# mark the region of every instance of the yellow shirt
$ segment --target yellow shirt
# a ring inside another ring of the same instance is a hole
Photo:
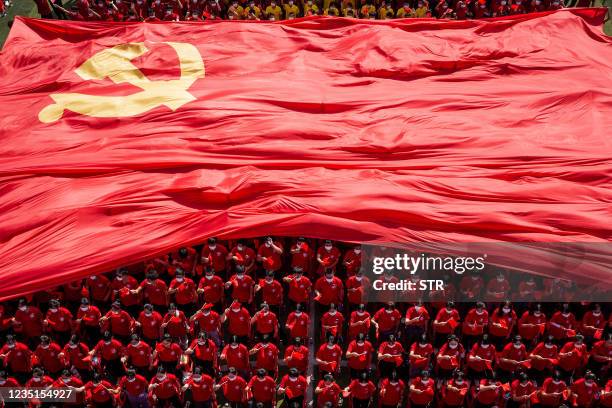
[[[369,15],[376,12],[375,6],[366,4],[361,7],[360,12],[362,18],[369,18]]]
[[[343,10],[343,16],[346,17],[350,17],[354,18],[356,15],[356,14],[355,10],[351,8],[351,9],[346,8],[344,9]],[[351,14],[348,13],[351,12]]]
[[[299,7],[295,4],[294,4],[290,6],[289,4],[285,4],[284,7],[285,14],[285,18],[288,18],[290,14],[293,14],[295,18],[299,16]]]
[[[237,19],[242,19],[244,15],[244,10],[242,6],[238,5],[235,8],[233,5],[229,7],[228,11],[228,15],[230,14],[234,14],[234,18]]]
[[[383,6],[379,8],[378,13],[378,18],[381,19],[386,19],[387,8],[384,6]],[[392,8],[391,11],[393,12]]]
[[[318,14],[319,9],[318,8],[314,3],[311,5],[306,4],[304,7],[304,15],[307,16],[309,11],[312,10],[313,14]]]
[[[274,16],[276,20],[280,20],[282,11],[280,7],[277,4],[274,8],[271,5],[266,7],[265,12],[266,17],[270,17],[270,15],[274,15]]]
[[[416,8],[414,11],[415,15],[419,18],[426,17],[428,12],[429,12],[429,8],[424,6],[420,8]]]
[[[340,13],[338,9],[334,7],[335,8],[328,8],[324,10],[324,15],[329,16],[339,16],[339,12]]]
[[[407,11],[403,6],[402,8],[398,9],[397,13],[397,17],[400,18],[405,18],[414,17],[414,13],[411,8]]]
[[[260,18],[261,14],[261,10],[256,6],[255,5],[252,9],[257,17],[258,18]],[[251,8],[250,6],[246,6],[248,7],[244,8],[244,12],[243,14],[245,18],[248,18],[249,13],[250,15]]]

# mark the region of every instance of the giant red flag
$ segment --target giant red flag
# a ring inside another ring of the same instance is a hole
[[[205,23],[89,23],[17,19],[0,57],[0,300],[147,258],[213,236],[305,235],[362,242],[475,242],[492,241],[593,242],[607,245],[590,257],[589,279],[608,280],[612,213],[612,144],[609,133],[612,123],[612,43],[601,31],[605,9],[576,9],[483,21],[396,20],[376,21],[316,17],[279,23],[220,21]],[[504,265],[528,270],[521,256]]]

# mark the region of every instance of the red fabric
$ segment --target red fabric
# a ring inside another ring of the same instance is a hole
[[[604,130],[611,127],[609,80],[603,73],[612,69],[611,41],[600,32],[606,9],[569,9],[482,21],[393,20],[371,21],[317,16],[283,22],[224,21],[167,23],[125,23],[54,21],[17,18],[2,52],[0,72],[0,105],[12,107],[0,117],[0,180],[2,204],[0,215],[0,301],[169,252],[179,246],[201,242],[212,235],[226,238],[300,234],[353,242],[478,242],[496,240],[526,241],[601,242],[610,240],[612,225],[600,221],[612,197],[611,181],[598,175],[609,170],[610,147]],[[93,118],[68,111],[56,122],[40,123],[38,113],[52,103],[50,93],[129,94],[137,91],[125,83],[84,80],[74,72],[92,53],[126,42],[146,41],[151,51],[134,61],[153,77],[176,78],[179,68],[176,52],[162,41],[194,43],[204,60],[206,74],[187,90],[195,99],[173,110],[160,105],[134,117]],[[496,262],[502,266],[552,274],[559,265],[546,256],[555,250],[533,249],[533,256],[506,250]],[[579,252],[580,266],[571,272],[588,282],[609,282],[609,248],[598,254]],[[253,53],[253,43],[266,51]]]

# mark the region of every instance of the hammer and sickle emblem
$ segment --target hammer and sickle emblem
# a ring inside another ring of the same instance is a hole
[[[135,116],[148,111],[158,106],[163,105],[174,111],[183,105],[196,99],[188,90],[197,79],[204,77],[204,65],[201,55],[194,45],[185,43],[164,42],[175,50],[179,59],[181,75],[179,79],[169,80],[150,80],[135,66],[130,61],[149,51],[143,43],[129,43],[119,45],[100,51],[83,63],[75,72],[84,80],[100,80],[107,78],[117,84],[128,83],[142,89],[142,91],[124,96],[108,96],[77,93],[58,93],[49,95],[55,103],[47,106],[41,110],[38,116],[40,121],[44,123],[49,123],[59,120],[66,110],[92,117],[102,118]]]

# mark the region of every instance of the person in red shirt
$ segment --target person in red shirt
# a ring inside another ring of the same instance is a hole
[[[172,404],[176,407],[182,406],[180,399],[181,393],[181,387],[179,381],[174,374],[167,372],[163,366],[159,366],[157,373],[151,380],[149,386],[149,391],[150,395],[154,401],[156,407],[163,407],[167,404]]]
[[[498,368],[501,380],[506,380],[511,378],[513,374],[517,369],[525,366],[528,357],[525,345],[522,343],[522,339],[520,335],[516,335],[511,343],[506,344],[498,356]]]
[[[284,354],[284,359],[288,368],[296,368],[300,374],[306,373],[308,366],[308,348],[302,344],[302,339],[299,337],[295,337],[293,340],[293,344],[287,347]]]
[[[372,323],[376,329],[378,340],[384,340],[388,338],[390,334],[397,335],[400,322],[402,317],[400,312],[395,306],[394,302],[387,302],[387,305],[383,308],[379,309],[374,315],[371,320]]]
[[[201,367],[203,372],[214,377],[218,369],[217,352],[218,348],[214,341],[208,338],[207,332],[202,331],[198,333],[198,338],[193,340],[189,346],[185,351],[185,355],[191,355],[195,365]]]
[[[297,268],[308,275],[310,272],[314,255],[312,250],[306,241],[304,237],[298,237],[296,244],[292,246],[290,250],[291,256],[291,267],[294,272]]]
[[[278,338],[278,320],[275,313],[271,312],[267,303],[263,303],[260,310],[251,318],[251,324],[254,328],[255,334],[261,337],[268,336]]]
[[[491,315],[489,325],[489,333],[492,343],[495,344],[497,350],[500,350],[508,340],[509,337],[513,330],[513,328],[517,321],[517,316],[510,302],[506,302],[503,306],[494,309]]]
[[[605,408],[612,408],[612,379],[609,379],[606,384],[604,389],[601,391],[600,402],[601,406]]]
[[[495,371],[487,372],[487,377],[480,380],[473,389],[474,408],[487,408],[497,406],[503,395],[503,390],[501,382],[497,381],[496,378]]]
[[[340,346],[335,343],[335,336],[330,335],[327,342],[322,344],[319,348],[316,354],[316,361],[318,365],[318,369],[320,373],[329,373],[336,374],[340,372],[340,365],[342,354],[342,350]]]
[[[30,373],[32,368],[31,361],[33,353],[30,350],[27,345],[16,341],[14,335],[6,335],[6,342],[0,350],[0,359],[3,360],[3,364],[16,379],[22,384],[24,384]]]
[[[569,337],[573,337],[575,333],[574,333],[577,327],[577,323],[574,314],[569,311],[569,304],[565,303],[562,306],[562,310],[555,312],[549,322],[548,333],[554,337],[556,341],[565,340]]]
[[[503,272],[500,271],[496,278],[489,281],[486,288],[486,294],[487,298],[492,298],[497,300],[501,300],[505,297],[510,293],[510,285]],[[486,2],[484,8],[486,11]],[[479,14],[477,11],[475,14]]]
[[[288,286],[288,299],[292,304],[293,307],[298,304],[307,304],[310,299],[310,295],[312,288],[312,284],[310,280],[303,275],[303,269],[296,267],[293,274],[290,275],[283,278],[283,280]]]
[[[463,342],[467,349],[470,349],[477,342],[483,334],[484,330],[488,323],[488,312],[485,308],[485,305],[482,301],[477,302],[475,307],[469,310],[462,325]]]
[[[304,404],[305,393],[308,386],[308,381],[304,376],[300,375],[296,368],[290,368],[288,374],[283,377],[279,385],[278,392],[279,395],[284,395],[285,406],[290,407],[302,407]]]
[[[122,372],[123,368],[121,361],[121,356],[124,355],[124,348],[122,344],[112,336],[111,332],[105,330],[103,337],[90,352],[94,365],[98,365],[104,369],[105,369],[112,379],[118,378],[118,374]]]
[[[180,341],[184,341],[190,328],[189,322],[183,311],[179,310],[173,303],[171,303],[160,327],[166,333],[176,340]]]
[[[133,334],[129,343],[126,348],[126,355],[122,356],[122,362],[127,366],[131,366],[135,368],[139,374],[149,377],[151,374],[150,370],[153,364],[151,357],[152,355],[152,350],[150,345],[140,339],[137,334]]]
[[[166,372],[174,374],[178,366],[181,357],[183,353],[181,348],[178,343],[172,341],[170,334],[166,333],[163,337],[161,342],[158,342],[152,355],[152,359],[159,367],[163,367]]]
[[[459,342],[457,336],[453,335],[450,335],[446,343],[443,344],[436,357],[436,364],[438,376],[444,379],[450,378],[453,371],[460,368],[461,362],[465,355],[465,351],[463,347]]]
[[[534,395],[537,391],[535,384],[531,381],[526,373],[523,372],[519,374],[519,378],[514,380],[511,384],[511,393],[510,406],[515,407],[520,407],[522,408],[531,406],[531,402]]]
[[[342,390],[339,385],[335,382],[334,378],[331,374],[327,373],[322,380],[320,380],[316,387],[314,392],[317,397],[317,408],[329,408],[329,407],[333,408],[338,407],[340,396]]]
[[[147,407],[148,405],[147,395],[148,383],[145,377],[137,373],[135,369],[130,368],[126,370],[126,375],[121,378],[118,383],[117,391],[122,392],[127,400],[130,407]]]
[[[331,302],[329,309],[321,318],[321,340],[324,341],[330,334],[337,338],[342,342],[343,330],[344,317],[342,313],[338,312],[335,304]]]
[[[185,275],[189,275],[193,276],[197,257],[197,252],[194,248],[190,247],[181,247],[176,253],[173,257],[173,265],[176,269],[181,268],[185,273]],[[201,276],[201,270],[200,273]]]
[[[25,384],[25,389],[32,388],[43,388],[41,389],[49,388],[53,385],[54,381],[50,376],[44,375],[43,369],[39,367],[35,367],[32,372],[32,376]],[[41,405],[40,401],[36,399],[30,399],[28,405],[30,407],[40,407]]]
[[[347,274],[349,278],[358,273],[361,269],[362,261],[361,250],[361,246],[358,245],[353,248],[346,251],[343,260],[343,264],[346,270]]]
[[[40,343],[34,352],[34,355],[39,364],[52,376],[57,376],[65,367],[65,361],[60,355],[63,349],[56,342],[52,342],[48,336],[44,335],[40,337]]]
[[[21,337],[28,341],[31,346],[35,345],[43,331],[43,316],[40,310],[36,307],[28,304],[24,298],[18,300],[18,307],[13,319],[10,321],[14,332],[21,335]]]
[[[404,333],[406,341],[410,344],[427,332],[428,325],[430,318],[430,316],[427,310],[420,301],[416,304],[408,308],[403,321],[404,327]]]
[[[566,378],[572,377],[575,371],[584,369],[588,361],[589,354],[587,348],[587,346],[584,342],[584,338],[581,334],[577,334],[574,341],[566,342],[559,351],[558,358],[559,359],[558,364],[559,368]]]
[[[212,303],[207,303],[189,319],[191,323],[191,330],[193,333],[197,333],[201,331],[206,333],[208,337],[214,341],[218,348],[221,344],[222,333],[221,330],[221,316],[216,311],[212,310],[214,306]]]
[[[558,363],[558,351],[557,347],[553,342],[553,336],[548,336],[544,342],[540,342],[532,351],[529,356],[531,368],[530,373],[532,378],[541,384],[546,377],[552,373],[553,369]]]
[[[224,277],[226,276],[228,252],[227,248],[222,244],[218,243],[216,238],[212,237],[208,239],[207,245],[202,248],[201,257],[201,263],[205,268],[211,266],[215,274]]]
[[[355,310],[364,300],[364,296],[367,290],[370,286],[370,280],[366,277],[363,276],[363,270],[359,269],[347,279],[346,284],[347,298],[350,310]]]
[[[281,304],[283,303],[283,298],[284,298],[282,285],[278,281],[274,279],[273,273],[267,272],[265,279],[260,279],[258,284],[254,288],[255,293],[261,292],[261,298],[262,302],[268,304],[271,309],[277,314],[279,313]]]
[[[538,398],[540,406],[545,407],[559,407],[565,399],[565,393],[567,389],[567,384],[562,380],[562,376],[559,371],[555,371],[552,376],[545,379],[538,393]]]
[[[375,350],[370,342],[366,340],[364,334],[360,333],[357,337],[349,343],[346,353],[347,362],[350,372],[350,379],[357,379],[370,368],[372,361],[372,357]]]
[[[92,341],[98,337],[100,333],[100,322],[101,314],[99,309],[95,306],[89,304],[89,300],[84,296],[81,300],[81,304],[77,312],[76,318],[75,322],[78,330],[86,341]]]
[[[126,308],[131,315],[135,315],[139,308],[141,299],[139,295],[133,293],[132,290],[137,290],[139,283],[133,276],[129,275],[127,270],[123,269],[118,269],[115,278],[111,283],[112,293],[112,300],[119,300],[124,308]]]
[[[468,374],[471,380],[479,380],[484,378],[486,370],[492,370],[493,365],[496,358],[496,352],[494,346],[490,344],[487,333],[485,334],[479,343],[474,344],[467,356],[467,362]]]
[[[337,304],[343,304],[344,298],[344,287],[342,281],[337,277],[335,277],[333,271],[330,270],[326,271],[324,276],[320,277],[316,282],[314,287],[316,296],[315,299],[320,305],[328,306],[332,303]]]
[[[240,265],[236,267],[236,274],[231,277],[225,284],[226,289],[231,289],[231,296],[233,300],[236,300],[244,304],[252,304],[254,293],[255,281],[248,275],[244,274],[244,267]]]
[[[591,407],[595,404],[595,399],[599,392],[599,388],[596,382],[596,378],[595,374],[591,372],[587,372],[584,377],[577,380],[570,386],[571,394],[570,400],[571,399],[573,406],[583,408]]]
[[[221,312],[224,295],[224,286],[225,284],[222,278],[215,274],[212,268],[207,268],[204,276],[200,281],[198,285],[197,293],[202,295],[202,300],[206,303],[210,303],[215,307],[217,312]]]
[[[381,377],[384,378],[388,377],[393,370],[395,370],[403,364],[404,355],[404,349],[401,343],[397,342],[395,334],[390,334],[387,341],[382,342],[379,347],[377,356],[379,364],[379,369]]]
[[[221,378],[221,380],[214,387],[215,391],[221,388],[224,398],[233,406],[241,406],[246,400],[246,395],[245,390],[247,386],[247,382],[240,376],[236,372],[236,368],[232,367],[229,367],[227,375]]]
[[[455,408],[464,407],[467,401],[466,395],[469,389],[469,381],[464,380],[464,374],[460,371],[456,371],[453,375],[453,377],[445,382],[441,390],[441,408]]]
[[[337,265],[340,259],[341,254],[337,247],[334,246],[331,240],[325,240],[324,246],[318,248],[316,255],[316,260],[318,264],[317,269],[317,274],[322,275],[325,271],[330,270],[335,273]]]
[[[290,339],[298,337],[306,339],[309,337],[308,333],[310,318],[308,314],[302,311],[302,307],[301,303],[296,305],[296,310],[290,313],[287,318],[285,326],[288,336]]]
[[[595,304],[592,310],[586,312],[582,319],[581,325],[582,329],[582,333],[586,338],[588,344],[592,344],[595,335],[598,330],[603,331],[605,327],[607,322],[601,311],[601,307],[599,304]]]
[[[122,342],[126,343],[130,338],[132,330],[134,326],[134,321],[130,314],[124,310],[121,309],[121,304],[118,300],[113,302],[111,310],[104,315],[100,320],[103,330],[109,330],[113,335],[116,338]]]
[[[255,363],[255,369],[263,369],[267,371],[267,374],[275,378],[277,377],[279,351],[276,345],[269,342],[269,337],[263,334],[261,342],[257,344],[249,351],[249,355],[255,355],[256,358]]]
[[[427,408],[434,398],[434,380],[430,376],[428,370],[423,370],[420,376],[411,381],[409,391],[409,398],[411,402],[411,408]]]
[[[410,369],[409,373],[409,377],[412,378],[416,377],[421,371],[428,368],[431,362],[434,351],[433,345],[429,341],[426,334],[422,334],[418,341],[414,342],[410,347],[409,354]]]
[[[591,350],[591,354],[590,359],[588,365],[591,370],[596,373],[600,373],[604,374],[610,369],[612,361],[612,333],[608,333],[606,339],[602,339],[594,344]]]
[[[380,408],[396,408],[402,406],[402,402],[405,389],[405,382],[399,379],[398,378],[397,370],[393,370],[388,378],[384,378],[380,383],[379,396]]]
[[[352,404],[352,408],[368,408],[376,390],[376,387],[373,382],[368,379],[368,375],[366,372],[362,372],[357,379],[353,379],[345,389],[344,392],[345,396],[349,396]]]
[[[196,285],[192,279],[185,277],[185,271],[179,267],[176,270],[175,278],[171,281],[168,292],[169,295],[174,297],[175,304],[186,314],[190,316],[197,310],[197,298]]]
[[[10,377],[5,370],[0,370],[0,387],[12,387],[10,388],[16,387],[20,387],[20,385],[18,381],[14,377]]]
[[[211,375],[204,373],[201,367],[196,366],[193,371],[192,375],[185,381],[182,390],[185,396],[185,402],[190,401],[192,406],[195,408],[215,407],[214,381]]]
[[[434,340],[434,345],[439,347],[446,339],[451,334],[453,334],[460,323],[460,316],[453,301],[449,301],[445,308],[440,309],[433,322]]]
[[[274,272],[280,269],[282,265],[281,255],[283,254],[283,249],[282,245],[278,242],[274,241],[272,237],[268,236],[265,239],[263,244],[258,248],[257,259],[261,263],[265,271],[269,271]]]
[[[251,321],[251,317],[248,311],[239,303],[241,302],[234,301],[229,308],[227,308],[221,318],[222,323],[226,321],[228,322],[227,333],[232,336],[236,335],[241,343],[246,343],[248,342],[251,329],[250,323]]]
[[[140,294],[142,291],[144,300],[151,304],[160,313],[165,313],[168,303],[168,288],[166,284],[163,280],[157,278],[157,271],[153,269],[148,271],[146,279],[140,283],[139,288],[133,293]]]
[[[76,369],[78,372],[81,379],[85,382],[89,381],[91,369],[91,359],[88,358],[90,350],[88,346],[84,342],[80,342],[77,335],[72,335],[71,339],[64,347],[60,355],[65,361],[67,366],[72,370]]]
[[[102,376],[98,373],[94,373],[92,381],[87,382],[84,387],[86,394],[86,402],[95,408],[102,407],[112,407],[114,403],[115,394],[117,394],[117,390],[115,390],[110,382],[102,379]]]
[[[91,275],[85,282],[85,287],[87,288],[92,300],[97,307],[102,308],[106,308],[111,297],[111,287],[109,279],[104,275]]]
[[[73,315],[67,308],[60,306],[60,302],[56,299],[52,299],[49,303],[49,308],[47,311],[43,325],[48,327],[49,330],[55,339],[62,344],[65,344],[70,338],[73,325]]]
[[[238,240],[236,246],[233,248],[227,258],[230,259],[234,262],[234,265],[240,265],[244,267],[245,273],[253,277],[254,277],[256,255],[254,250],[246,245],[246,241],[241,239],[242,240]],[[192,15],[193,20],[194,19],[199,17],[196,15]]]
[[[541,310],[541,305],[537,304],[533,309],[525,311],[518,321],[518,332],[522,337],[526,341],[533,345],[537,342],[537,339],[541,337],[545,329],[547,321],[545,314]]]
[[[261,368],[257,370],[256,375],[251,378],[246,388],[247,395],[253,395],[250,399],[254,405],[258,404],[262,404],[264,408],[271,408],[275,406],[276,386],[274,378],[266,374],[266,369]]]
[[[525,6],[522,4],[522,0],[514,0],[510,7],[510,15],[523,14],[527,13],[526,12]]]
[[[159,340],[161,333],[161,326],[163,319],[160,313],[154,310],[153,305],[149,304],[145,304],[142,312],[139,313],[138,319],[135,323],[135,326],[140,328],[143,339],[149,343],[153,343]]]
[[[245,377],[247,377],[250,369],[249,356],[249,350],[245,344],[239,343],[239,339],[237,336],[233,336],[231,342],[224,347],[221,353],[220,358],[221,360],[225,360],[228,367],[234,367],[239,373]]]
[[[475,301],[480,298],[482,293],[484,289],[484,282],[481,276],[477,273],[473,273],[465,276],[461,279],[459,286],[459,290],[462,296],[465,301]]]
[[[365,310],[365,304],[361,303],[358,307],[357,310],[353,311],[350,316],[348,327],[348,337],[349,341],[354,339],[360,334],[366,335],[369,333],[371,322],[371,318],[370,313]]]

